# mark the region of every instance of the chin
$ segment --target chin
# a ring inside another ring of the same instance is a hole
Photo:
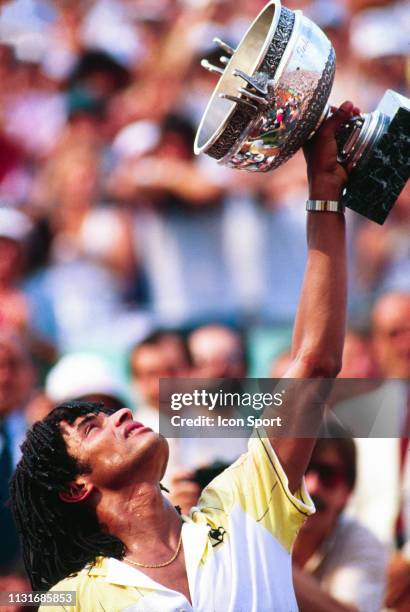
[[[136,468],[140,468],[142,464],[149,470],[152,465],[159,474],[158,479],[162,478],[168,462],[169,452],[169,447],[167,439],[157,432],[147,431],[135,436],[138,441],[135,446],[135,454],[133,459],[133,463]]]

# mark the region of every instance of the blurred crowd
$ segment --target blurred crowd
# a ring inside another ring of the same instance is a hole
[[[229,378],[279,376],[284,374],[306,256],[304,202],[307,195],[305,163],[301,152],[274,173],[261,175],[225,169],[209,158],[192,154],[195,131],[217,78],[200,67],[201,57],[218,64],[220,53],[211,40],[216,35],[234,48],[265,0],[0,0],[0,590],[24,590],[25,581],[16,538],[7,506],[7,480],[18,460],[20,444],[27,428],[59,402],[75,397],[101,399],[115,406],[129,405],[143,423],[158,428],[159,377]],[[306,477],[318,511],[302,531],[295,550],[295,584],[301,610],[410,610],[410,460],[402,429],[395,438],[319,441]],[[407,185],[383,227],[348,211],[350,284],[349,325],[341,377],[383,380],[369,395],[369,404],[395,380],[394,397],[401,425],[410,427],[410,316],[410,189]],[[409,96],[410,3],[404,0],[287,0],[286,7],[302,10],[328,34],[337,53],[337,73],[330,103],[351,99],[364,112],[374,110],[387,88]],[[186,511],[196,502],[205,478],[201,468],[218,469],[246,450],[246,440],[186,440],[170,440],[172,462],[166,477],[172,499]]]

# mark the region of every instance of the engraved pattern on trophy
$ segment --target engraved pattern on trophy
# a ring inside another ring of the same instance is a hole
[[[317,127],[324,109],[328,100],[332,87],[335,75],[336,65],[336,59],[334,50],[332,46],[324,71],[317,87],[310,100],[307,112],[303,115],[301,120],[298,124],[287,143],[287,147],[289,147],[289,153],[282,156],[280,163],[287,161],[305,142]]]
[[[263,138],[264,134],[274,135],[276,131],[280,131],[282,124],[285,128],[282,141],[276,140],[276,148],[274,142],[269,156],[269,151],[263,144],[259,150],[252,148],[252,132],[243,148],[226,163],[229,167],[237,169],[245,169],[249,171],[267,172],[279,166],[291,158],[309,137],[318,125],[329,96],[333,83],[335,72],[335,54],[333,48],[331,48],[325,69],[315,89],[311,88],[312,80],[308,78],[304,84],[298,80],[298,90],[305,94],[303,106],[294,103],[295,120],[286,121],[286,110],[292,111],[292,103],[286,108],[279,108],[274,104],[270,113],[262,119],[255,128],[254,132]],[[282,91],[288,96],[292,86],[292,82],[282,83]],[[275,88],[272,95],[272,99],[278,99],[278,93]],[[259,141],[256,135],[254,143]]]
[[[219,160],[227,154],[241,136],[244,129],[255,117],[259,109],[246,108],[242,105],[238,105],[229,121],[228,125],[216,143],[207,150],[207,154],[212,157]],[[266,72],[272,75],[276,71],[291,35],[294,26],[295,16],[293,12],[286,8],[282,7],[279,21],[270,46],[260,69],[261,73]],[[240,81],[238,78],[238,88]]]
[[[328,99],[333,83],[335,72],[335,54],[332,47],[324,72],[316,88],[313,92],[306,100],[306,110],[298,115],[300,118],[293,123],[292,129],[281,144],[282,148],[278,149],[278,153],[271,156],[267,156],[261,152],[252,152],[252,150],[246,150],[238,152],[228,163],[229,167],[237,169],[244,169],[251,171],[266,172],[278,167],[290,159],[304,143],[315,129],[319,122]],[[274,124],[267,122],[267,126],[261,126],[260,133],[272,131],[275,127],[278,119],[274,119]]]

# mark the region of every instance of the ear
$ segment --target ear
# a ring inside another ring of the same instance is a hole
[[[73,481],[69,486],[69,491],[60,491],[59,496],[61,500],[67,503],[77,503],[85,501],[91,494],[94,488],[92,484],[82,482],[78,483]]]

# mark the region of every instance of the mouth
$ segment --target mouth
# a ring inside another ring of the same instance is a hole
[[[124,437],[127,438],[131,436],[138,435],[145,432],[152,431],[152,429],[143,425],[143,424],[137,421],[132,421],[128,423],[127,423],[124,428]]]

